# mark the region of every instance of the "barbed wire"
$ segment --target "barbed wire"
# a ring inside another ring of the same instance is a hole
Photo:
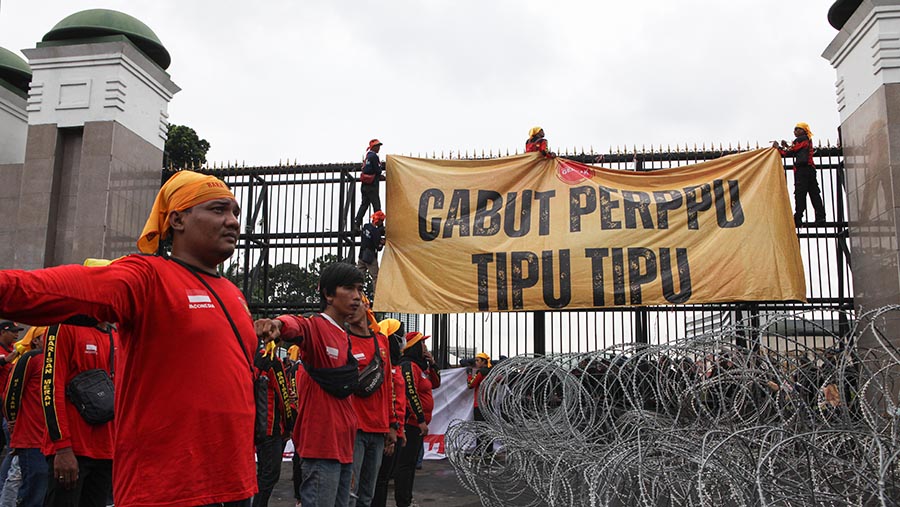
[[[881,308],[858,316],[851,332],[843,338],[796,314],[776,315],[758,330],[743,321],[717,334],[663,345],[623,344],[590,353],[511,358],[496,365],[480,386],[479,403],[485,422],[456,421],[445,434],[447,454],[462,482],[488,506],[634,506],[682,505],[687,506],[851,506],[900,506],[900,354],[886,332],[900,320],[900,305]],[[790,337],[773,335],[779,321],[802,319],[836,344],[827,350],[812,348]],[[772,338],[750,348],[735,345],[753,333]]]

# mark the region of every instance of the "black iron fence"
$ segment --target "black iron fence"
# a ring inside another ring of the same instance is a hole
[[[827,348],[849,331],[853,313],[853,298],[842,152],[838,147],[819,146],[816,151],[816,162],[828,219],[823,226],[803,225],[798,228],[807,286],[807,304],[763,302],[732,304],[692,305],[562,311],[424,315],[399,315],[408,327],[433,336],[431,346],[443,362],[452,364],[459,358],[473,356],[476,351],[486,351],[495,356],[595,350],[623,342],[656,343],[713,332],[745,320],[767,331],[747,333],[747,345],[764,341],[772,348],[784,337],[792,337],[812,348]],[[318,310],[317,281],[320,267],[339,259],[355,259],[359,236],[350,227],[358,202],[358,163],[341,164],[206,168],[200,171],[216,175],[230,184],[243,208],[243,233],[236,253],[222,268],[224,274],[244,291],[254,316],[270,316],[288,312],[302,313]],[[692,164],[742,151],[721,147],[708,149],[622,150],[612,153],[560,153],[567,158],[624,171],[649,171]],[[765,326],[776,313],[803,312],[804,319],[794,325]],[[785,159],[787,188],[793,190],[791,159]],[[452,158],[482,158],[494,155],[465,153]],[[389,216],[390,203],[384,205]]]

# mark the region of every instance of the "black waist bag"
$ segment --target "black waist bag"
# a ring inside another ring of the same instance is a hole
[[[340,399],[346,398],[357,390],[359,383],[359,378],[358,361],[351,354],[348,359],[348,363],[340,367],[334,368],[311,368],[304,362],[304,366],[308,374],[318,385],[330,395]]]
[[[377,336],[373,336],[374,344],[374,353],[372,361],[361,370],[358,375],[358,387],[354,390],[354,394],[364,398],[370,396],[379,389],[383,382],[385,377],[384,372],[384,362],[381,356]]]
[[[85,421],[93,426],[106,423],[114,419],[114,389],[112,381],[106,371],[101,369],[92,369],[81,372],[66,385],[66,396],[71,401]]]

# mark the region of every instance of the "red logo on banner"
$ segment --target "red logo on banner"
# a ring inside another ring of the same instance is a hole
[[[556,158],[558,164],[557,177],[566,184],[572,185],[577,184],[589,179],[593,176],[593,171],[591,167],[572,161],[560,158]]]
[[[423,437],[423,441],[425,446],[426,453],[428,451],[439,454],[444,455],[445,453],[445,434],[430,434]]]

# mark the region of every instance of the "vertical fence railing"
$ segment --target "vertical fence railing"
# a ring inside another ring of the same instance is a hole
[[[822,145],[816,150],[816,163],[829,219],[823,228],[805,224],[798,228],[808,290],[808,302],[787,304],[770,302],[506,313],[423,315],[398,315],[408,326],[433,336],[432,345],[439,360],[448,364],[483,350],[495,356],[595,350],[623,342],[654,344],[715,331],[746,318],[763,325],[770,315],[781,312],[801,312],[835,334],[844,335],[849,330],[853,307],[844,173],[841,149]],[[353,231],[352,222],[358,203],[358,163],[267,167],[231,167],[200,170],[221,178],[232,187],[245,211],[244,233],[238,245],[238,252],[222,269],[245,293],[252,313],[259,316],[290,312],[302,313],[317,310],[316,282],[322,265],[341,259],[355,261],[359,235]],[[612,169],[627,171],[651,171],[697,163],[744,150],[740,148],[704,148],[620,150],[604,154],[563,152],[560,156]],[[828,346],[830,339],[817,330],[801,327],[777,330],[817,347]],[[786,185],[793,190],[792,160],[786,158]],[[768,338],[747,333],[740,336],[750,346]],[[493,158],[493,152],[486,155],[450,154],[456,158]]]

